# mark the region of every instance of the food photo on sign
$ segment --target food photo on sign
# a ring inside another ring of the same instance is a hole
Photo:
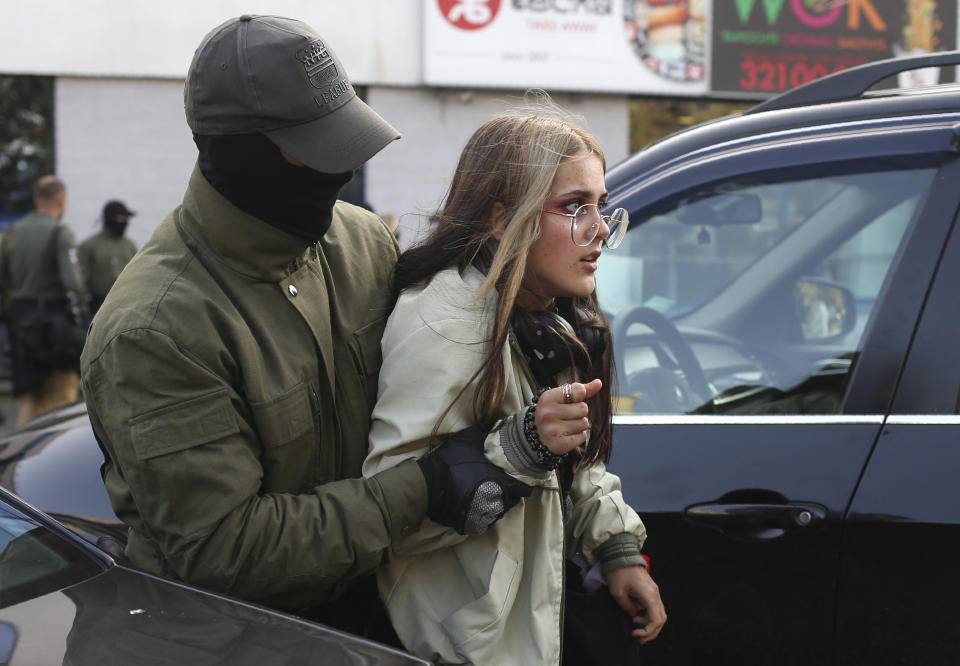
[[[683,81],[699,81],[705,77],[706,29],[706,0],[624,0],[624,28],[627,39],[644,65],[657,74],[666,78]]]
[[[899,39],[893,43],[893,54],[898,57],[929,53],[942,49],[940,34],[943,29],[943,21],[938,13],[937,0],[906,0],[906,17]],[[933,67],[898,73],[898,86],[906,88],[933,85],[939,82],[941,68]],[[947,0],[953,2],[956,7],[956,0]]]

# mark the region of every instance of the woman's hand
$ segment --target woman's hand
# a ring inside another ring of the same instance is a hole
[[[571,383],[545,391],[540,397],[536,404],[534,420],[540,440],[554,455],[563,455],[584,443],[587,439],[590,423],[587,417],[589,410],[585,401],[598,393],[602,387],[601,379],[596,379],[587,384]]]
[[[606,578],[611,595],[624,610],[631,615],[634,623],[641,626],[630,633],[642,643],[646,643],[657,637],[666,622],[667,616],[659,592],[659,588],[650,576],[646,568],[636,565],[617,569],[607,574]]]

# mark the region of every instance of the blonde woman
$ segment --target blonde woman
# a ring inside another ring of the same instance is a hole
[[[627,225],[625,212],[605,213],[604,155],[591,135],[553,113],[519,112],[500,115],[481,126],[467,142],[431,237],[401,257],[396,274],[397,301],[382,340],[383,362],[364,475],[371,475],[428,451],[449,434],[474,425],[485,457],[533,488],[531,494],[482,533],[465,536],[430,522],[401,541],[394,559],[377,573],[379,590],[397,634],[408,651],[440,663],[552,665],[584,648],[564,642],[564,598],[583,572],[607,585],[604,597],[624,623],[618,634],[627,645],[655,639],[666,618],[657,588],[647,572],[641,550],[646,534],[640,518],[622,499],[618,478],[604,470],[611,444],[610,370],[612,363],[607,328],[596,299],[595,276],[602,253],[621,241]]]

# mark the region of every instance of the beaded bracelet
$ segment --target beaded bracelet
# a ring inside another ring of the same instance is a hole
[[[538,463],[545,469],[552,470],[557,468],[565,456],[555,454],[548,449],[541,441],[538,434],[535,423],[535,413],[536,405],[541,395],[551,387],[546,387],[538,392],[534,397],[532,403],[526,410],[523,421],[523,429],[525,437],[533,450],[536,456]]]

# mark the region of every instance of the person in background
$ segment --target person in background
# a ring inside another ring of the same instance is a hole
[[[67,358],[47,358],[43,348],[36,354],[33,347],[38,344],[48,349],[58,342],[51,339],[38,340],[34,332],[26,336],[22,326],[41,310],[50,316],[62,311],[65,318],[82,317],[86,296],[77,266],[74,236],[70,228],[59,225],[66,208],[67,192],[63,181],[52,175],[41,177],[35,184],[33,194],[35,210],[11,225],[4,235],[0,257],[0,277],[6,302],[5,314],[12,356],[13,394],[22,399],[16,419],[16,426],[56,407],[78,401],[79,371],[79,348]]]
[[[610,334],[597,300],[595,276],[602,253],[617,247],[629,223],[624,209],[606,213],[605,159],[593,136],[562,118],[560,110],[548,104],[497,116],[482,125],[467,142],[430,237],[400,256],[394,287],[397,299],[382,339],[383,363],[364,473],[372,478],[425,454],[446,434],[470,427],[488,458],[534,489],[522,503],[485,531],[466,535],[430,522],[401,541],[397,555],[378,571],[379,591],[402,643],[416,655],[442,664],[554,664],[637,663],[639,644],[656,638],[667,617],[641,551],[647,533],[638,515],[623,501],[619,479],[605,470],[612,444],[611,370],[613,366]]]
[[[120,200],[111,200],[104,205],[102,213],[103,228],[100,232],[84,240],[78,247],[78,259],[88,295],[91,314],[95,314],[118,276],[137,251],[136,245],[124,235],[130,220],[135,214]]]
[[[168,215],[118,278],[92,322],[81,365],[82,387],[93,428],[104,455],[103,478],[116,515],[130,527],[124,555],[140,568],[351,631],[389,639],[372,574],[390,558],[399,539],[417,529],[426,516],[454,526],[486,507],[489,496],[475,497],[477,486],[496,486],[497,509],[469,519],[489,524],[530,491],[455,436],[429,457],[430,479],[414,460],[364,479],[361,473],[380,364],[380,339],[390,306],[389,285],[398,254],[397,242],[377,215],[337,199],[354,170],[401,135],[357,96],[329,42],[306,24],[286,17],[245,15],[227,21],[207,34],[194,54],[185,83],[185,112],[199,155],[181,205]]]

